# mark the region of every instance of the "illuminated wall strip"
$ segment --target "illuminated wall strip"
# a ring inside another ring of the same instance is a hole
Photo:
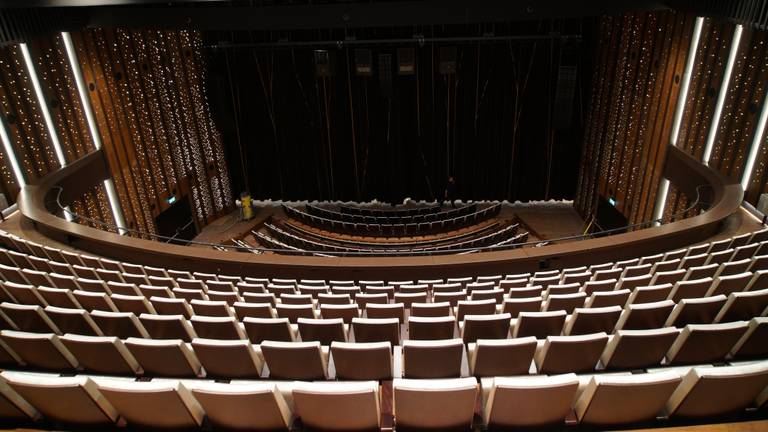
[[[90,102],[82,76],[82,74],[70,34],[66,32],[61,33],[72,72],[74,76],[79,95],[89,129],[92,140],[96,149],[100,149],[102,145],[96,123],[92,111]],[[125,234],[126,231],[122,228],[125,224],[115,188],[112,179],[107,179],[103,182],[114,220],[120,234]]]
[[[0,136],[7,160],[9,161],[17,183],[19,187],[26,185],[26,182],[15,152],[12,145],[5,123],[5,118],[0,119]]]
[[[703,17],[697,17],[694,28],[685,69],[683,76],[682,83],[678,97],[669,144],[673,146],[677,145],[678,136],[687,99],[687,95],[693,70],[704,19]],[[670,183],[667,179],[662,178],[658,189],[653,218],[657,221],[662,218],[669,190]]]
[[[60,166],[65,166],[66,162],[62,148],[53,122],[41,87],[35,70],[34,65],[27,46],[25,43],[20,43],[19,46],[36,95],[38,100],[43,117],[58,161]]]
[[[739,46],[743,29],[743,25],[737,25],[734,30],[732,41],[728,58],[715,109],[712,122],[708,134],[702,159],[703,164],[708,164],[714,145],[715,138],[719,128],[719,124],[732,72]]]
[[[767,91],[762,106],[761,112],[746,162],[741,183],[741,184],[745,194],[752,176],[755,162],[764,137],[765,130],[768,119],[768,93]]]

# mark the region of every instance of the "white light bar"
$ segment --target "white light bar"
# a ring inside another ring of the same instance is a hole
[[[69,32],[62,32],[61,34],[66,50],[71,69],[73,73],[80,98],[95,148],[100,149],[102,145],[100,140],[100,136],[94,119],[91,107],[83,80],[76,53]]]
[[[6,128],[4,118],[0,123],[0,138],[2,141],[3,147],[5,151],[6,157],[9,161],[18,185],[20,187],[24,186],[26,183],[16,155]]]
[[[107,195],[108,199],[113,215],[115,223],[118,228],[118,232],[121,236],[127,232],[123,228],[125,225],[122,214],[117,197],[116,191],[112,179],[105,179],[103,183],[106,190]]]
[[[696,19],[681,86],[678,97],[669,144],[676,147],[679,134],[680,127],[687,99],[687,95],[693,70],[704,19],[703,17],[697,17]],[[658,189],[653,218],[657,221],[662,218],[668,194],[670,182],[666,179],[662,178]],[[661,222],[655,222],[657,226]]]
[[[762,105],[761,112],[746,162],[742,178],[741,184],[745,194],[751,179],[756,158],[763,141],[766,125],[768,121],[768,94],[767,92]]]
[[[33,62],[26,44],[21,42],[19,46],[36,95],[38,100],[43,117],[58,161],[60,166],[65,166],[66,162],[62,148],[53,122],[41,87],[35,70]]]
[[[735,61],[738,50],[743,29],[743,26],[739,24],[735,27],[729,54],[714,113],[712,121],[707,138],[704,151],[702,158],[702,163],[707,164],[709,162],[718,130],[723,107]]]

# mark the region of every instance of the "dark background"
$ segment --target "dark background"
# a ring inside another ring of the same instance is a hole
[[[271,32],[204,32],[208,69],[208,92],[214,118],[223,134],[234,194],[247,189],[255,199],[381,200],[397,203],[407,197],[430,200],[442,196],[448,174],[456,177],[460,198],[508,200],[573,199],[575,192],[592,69],[594,18],[563,19],[552,19],[496,25],[436,26],[405,28]],[[442,42],[378,43],[335,46],[318,41],[370,40],[412,38],[417,34],[429,37],[450,37],[458,39]],[[397,68],[399,47],[415,47],[416,75],[398,76]],[[577,72],[573,96],[558,90],[559,65],[575,65]],[[371,49],[373,76],[357,76],[354,69],[356,48]],[[332,77],[316,77],[314,49],[328,49]],[[441,51],[445,47],[456,47],[456,74],[440,74]],[[380,74],[379,54],[391,54],[391,90]],[[466,37],[541,36],[556,36],[496,41],[458,40]],[[278,47],[267,45],[287,41],[307,41],[306,46]]]

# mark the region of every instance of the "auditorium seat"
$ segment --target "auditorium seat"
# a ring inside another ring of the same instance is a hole
[[[207,377],[234,378],[242,379],[249,378],[258,378],[262,372],[263,360],[248,340],[220,340],[196,338],[192,341],[191,345],[198,360],[204,369]]]
[[[138,287],[139,290],[144,297],[148,299],[152,297],[174,299],[175,297],[170,288],[151,285],[147,285],[143,284]]]
[[[149,296],[149,300],[156,313],[162,315],[181,315],[189,319],[193,314],[193,310],[187,301],[182,298],[170,298]]]
[[[603,332],[608,334],[612,333],[622,312],[621,306],[607,306],[609,307],[577,308],[573,312],[566,320],[562,335],[578,335]]]
[[[491,299],[497,304],[503,303],[505,291],[501,289],[490,289],[488,290],[476,290],[471,293],[470,300],[475,301],[479,301]]]
[[[85,336],[69,334],[60,337],[60,340],[75,357],[83,368],[89,372],[131,376],[141,374],[143,371],[137,360],[120,339],[112,336]]]
[[[365,310],[368,304],[385,304],[389,302],[389,296],[385,293],[372,294],[370,293],[362,293],[355,296],[355,301],[361,310]]]
[[[661,271],[654,273],[654,277],[650,281],[649,285],[659,285],[670,284],[674,286],[677,282],[684,280],[687,273],[687,269],[681,267],[681,269],[665,271]]]
[[[552,374],[588,372],[594,370],[609,338],[604,332],[586,335],[572,336],[547,336],[546,340],[538,346],[534,358],[539,374]]]
[[[735,292],[743,292],[747,286],[752,277],[752,273],[748,272],[736,274],[726,276],[719,276],[715,278],[709,290],[705,295],[707,297],[719,295],[723,295],[727,296]]]
[[[580,424],[592,426],[611,426],[651,421],[664,409],[666,402],[681,382],[681,378],[675,373],[654,373],[650,374],[624,376],[608,375],[596,375],[592,377],[581,393],[574,405],[575,411]]]
[[[712,297],[692,298],[683,299],[675,305],[664,326],[672,326],[680,328],[690,324],[709,324],[713,322],[718,313],[726,302],[726,297],[722,295]]]
[[[176,298],[180,298],[190,302],[193,300],[208,300],[208,297],[202,289],[193,289],[173,288],[172,292]]]
[[[563,310],[549,312],[521,312],[517,318],[511,321],[511,325],[512,337],[516,338],[519,337],[534,336],[538,339],[543,339],[550,335],[560,335],[567,315]]]
[[[683,299],[697,298],[704,297],[712,284],[713,280],[710,276],[705,278],[692,280],[688,279],[676,283],[673,288],[668,298],[676,303]]]
[[[31,333],[8,330],[1,330],[0,337],[14,353],[18,355],[23,362],[27,365],[36,368],[57,371],[71,371],[77,369],[79,364],[76,358],[66,347],[55,334],[47,333]]]
[[[572,407],[580,381],[575,374],[564,374],[566,375],[505,378],[498,377],[492,379],[490,385],[484,386],[483,401],[484,422],[489,429],[526,429],[550,426],[561,426],[572,411]]]
[[[651,303],[629,304],[624,308],[616,325],[615,329],[636,330],[651,329],[663,327],[676,304],[670,299]]]
[[[365,317],[373,319],[385,319],[394,318],[398,320],[401,325],[405,322],[405,311],[406,307],[404,303],[398,302],[393,303],[381,304],[375,303],[367,304],[365,308]]]
[[[105,293],[99,293],[76,290],[71,292],[72,293],[77,302],[86,310],[91,311],[118,312],[117,308],[110,297]]]
[[[429,303],[425,302],[423,303],[412,303],[410,311],[410,317],[444,317],[452,315],[452,309],[450,303],[446,302],[435,302]]]
[[[161,429],[186,429],[199,428],[202,424],[204,417],[204,411],[188,389],[179,381],[128,382],[109,379],[101,379],[97,381],[99,390],[104,396],[115,408],[121,417],[127,421],[128,426],[132,428]]]
[[[276,315],[281,318],[288,318],[292,324],[296,324],[299,318],[316,318],[319,316],[311,304],[304,304],[296,305],[279,303],[275,305]]]
[[[147,298],[142,295],[133,296],[129,296],[118,294],[114,294],[109,297],[120,312],[131,312],[137,316],[145,313],[152,314],[156,314],[156,311]]]
[[[409,340],[425,340],[450,339],[454,337],[456,324],[455,319],[451,316],[427,317],[411,316],[408,321]]]
[[[768,289],[768,271],[764,270],[753,271],[753,275],[748,283],[744,291],[754,291],[759,290]]]
[[[49,286],[53,285],[52,281],[48,278],[48,273],[42,271],[29,269],[21,269],[21,273],[28,283],[34,286]]]
[[[521,278],[507,278],[499,282],[499,287],[507,292],[511,289],[520,288],[525,288],[528,284],[528,276]],[[438,290],[437,286],[433,287],[436,293]]]
[[[135,338],[129,338],[125,341],[125,345],[133,355],[141,366],[145,375],[154,376],[181,377],[199,377],[203,375],[200,363],[196,356],[184,342],[179,339],[159,340]]]
[[[388,342],[355,343],[333,342],[330,347],[337,378],[341,380],[388,380],[393,378],[393,364],[392,345]]]
[[[48,305],[35,286],[27,284],[22,284],[11,282],[3,282],[2,287],[15,301],[12,303],[6,302],[6,304],[12,304],[17,303],[21,305],[36,305],[44,307]]]
[[[275,384],[271,382],[250,382],[246,384],[225,384],[200,381],[188,385],[193,396],[203,409],[209,422],[214,429],[231,430],[290,430],[293,420],[293,414],[285,399]]]
[[[280,302],[284,305],[310,305],[314,306],[317,302],[311,295],[307,294],[289,294],[285,293],[280,295]],[[210,290],[209,293],[209,298],[210,296]]]
[[[328,378],[328,363],[329,351],[328,347],[322,347],[319,342],[285,342],[266,340],[261,343],[260,347],[269,371],[269,378],[274,379],[309,380],[323,380]]]
[[[461,376],[462,361],[464,354],[464,342],[460,339],[442,339],[440,340],[407,340],[403,342],[403,377],[408,378],[457,378]]]
[[[459,329],[461,336],[465,343],[473,343],[480,339],[506,339],[509,335],[511,319],[511,315],[506,312],[501,314],[471,315],[465,316],[465,320],[459,323]]]
[[[379,385],[376,381],[357,382],[298,383],[293,387],[293,396],[296,412],[302,423],[307,429],[314,430],[354,431],[369,430],[378,430],[381,421],[380,408]]]
[[[342,319],[316,319],[298,318],[298,324],[299,332],[302,341],[317,341],[324,345],[329,345],[334,341],[346,342],[348,338],[348,331],[349,325],[345,324]]]
[[[768,362],[762,362],[752,364],[714,368],[698,367],[693,368],[682,378],[682,382],[672,394],[666,404],[666,410],[672,418],[699,419],[737,413],[753,405],[757,397],[768,385]]]
[[[37,305],[24,305],[4,302],[0,304],[0,311],[10,322],[14,324],[17,330],[38,333],[48,333],[61,334],[61,331],[47,315],[41,306]]]
[[[195,315],[201,315],[214,317],[232,317],[233,314],[232,310],[226,301],[200,300],[191,300],[190,304]]]
[[[244,328],[250,342],[255,344],[259,344],[266,340],[276,341],[291,342],[297,340],[298,336],[298,324],[291,324],[287,318],[260,318],[246,317],[243,321]]]
[[[731,350],[730,356],[736,359],[763,358],[768,357],[768,345],[766,342],[768,339],[768,317],[756,317],[749,320],[748,329]]]
[[[719,311],[713,322],[715,323],[726,322],[741,320],[746,320],[763,315],[768,307],[768,288],[762,290],[731,293],[723,307]]]
[[[593,271],[593,276],[591,280],[594,281],[617,280],[619,279],[623,270],[622,268],[611,268],[607,269],[601,269]]]
[[[333,319],[338,318],[342,319],[345,324],[351,324],[353,318],[358,318],[362,315],[357,305],[358,304],[350,303],[348,304],[320,304],[320,314],[322,318],[329,319]]]
[[[347,305],[352,304],[352,300],[349,294],[327,294],[321,293],[317,295],[317,302],[320,306],[333,304],[334,305]]]
[[[206,293],[210,301],[222,301],[231,306],[236,302],[243,301],[242,297],[236,292],[228,291],[220,291],[208,290]]]
[[[81,427],[101,428],[114,426],[118,419],[118,414],[114,407],[106,400],[102,396],[95,383],[89,378],[84,376],[66,377],[58,377],[7,371],[3,371],[0,375],[12,389],[50,421],[63,425]],[[28,415],[32,413],[27,405],[20,403]]]
[[[364,291],[365,294],[385,294],[389,301],[394,299],[395,291],[395,287],[391,286],[367,286]]]
[[[246,335],[243,329],[234,317],[215,317],[196,315],[189,320],[196,333],[200,338],[231,340],[246,339]]]
[[[400,324],[398,319],[394,318],[371,319],[369,318],[353,318],[352,325],[354,337],[354,341],[359,342],[390,342],[393,346],[400,345]]]
[[[507,294],[508,298],[512,299],[517,298],[526,298],[539,297],[543,296],[544,291],[543,287],[539,286],[528,286],[520,288],[510,288]]]
[[[576,283],[572,283],[568,284],[560,284],[550,285],[543,291],[542,296],[545,300],[549,295],[556,294],[554,295],[573,294],[580,292],[581,285]]]
[[[519,375],[527,375],[530,369],[537,345],[535,336],[511,339],[479,339],[474,343],[467,344],[468,359],[470,374],[477,377],[485,377]]]
[[[627,300],[627,304],[631,304],[652,303],[662,301],[667,299],[672,291],[673,286],[670,282],[658,285],[651,285],[642,287],[638,287],[634,289]]]
[[[614,334],[609,336],[609,340],[600,358],[603,368],[610,370],[625,370],[640,369],[658,366],[679,334],[679,330],[671,327],[642,330],[617,330]]]
[[[26,400],[15,390],[8,384],[7,380],[0,375],[0,417],[3,423],[26,423],[30,421],[39,421],[41,418],[41,413]]]
[[[0,264],[0,276],[7,282],[11,282],[19,284],[29,284],[26,278],[21,271],[22,270],[14,265],[10,265]]]
[[[262,284],[256,284],[245,282],[240,282],[235,285],[237,289],[241,295],[248,293],[266,293],[265,286]]]
[[[458,322],[464,321],[465,315],[488,315],[496,313],[496,301],[492,299],[488,299],[486,300],[467,300],[458,302],[454,312],[454,313]]]
[[[688,267],[684,281],[692,281],[709,278],[714,278],[716,274],[720,268],[720,264],[710,264],[698,266]]]
[[[729,276],[743,273],[748,272],[752,262],[751,258],[746,258],[735,261],[731,261],[721,264],[713,277],[715,279],[720,276]]]
[[[196,337],[196,333],[187,319],[182,315],[163,315],[141,314],[139,320],[146,330],[152,339],[180,339],[186,342],[189,342]]]
[[[107,294],[118,294],[132,296],[139,296],[143,295],[136,284],[119,282],[108,281],[107,284],[108,289]]]
[[[115,336],[124,339],[131,337],[148,338],[150,337],[147,331],[137,317],[132,312],[111,312],[96,310],[91,312],[91,317],[101,329],[104,335],[109,336]]]
[[[52,321],[62,334],[67,334],[69,333],[83,335],[101,336],[103,333],[96,323],[93,320],[88,312],[82,309],[61,308],[53,306],[47,306],[44,311],[48,318]]]
[[[635,288],[641,286],[646,286],[651,284],[652,276],[651,274],[645,274],[636,276],[628,277],[621,277],[618,281],[616,285],[616,290],[623,290],[625,289],[631,291]]]
[[[585,293],[581,292],[580,293],[560,295],[552,295],[545,299],[542,309],[543,312],[558,311],[564,311],[569,314],[572,313],[575,308],[584,306],[587,297]]]
[[[459,301],[463,301],[467,300],[467,295],[466,291],[462,291],[450,292],[434,292],[433,297],[433,302],[440,303],[445,302],[449,303],[452,307],[456,307]]]
[[[582,285],[590,280],[592,276],[592,273],[588,271],[584,271],[580,272],[575,272],[563,273],[560,283],[565,285],[573,283],[577,284]]]
[[[679,269],[680,263],[680,258],[670,259],[666,259],[666,258],[653,264],[649,272],[654,275],[660,272],[667,272]]]
[[[584,308],[600,308],[614,306],[623,307],[627,302],[631,294],[629,289],[616,289],[618,290],[607,292],[595,292],[585,300]]]
[[[46,287],[38,287],[37,291],[45,300],[48,305],[58,307],[76,309],[85,309],[77,300],[70,290]]]
[[[463,429],[468,430],[472,423],[476,399],[478,394],[478,384],[474,378],[458,378],[454,379],[419,380],[405,379],[395,379],[393,383],[394,401],[394,406],[393,410],[396,414],[397,427],[404,430],[419,429],[445,430],[452,429],[458,430]]]
[[[233,307],[235,315],[238,320],[243,321],[246,317],[259,318],[276,318],[276,313],[273,307],[268,303],[235,302],[232,307]]]
[[[531,297],[527,298],[510,298],[504,299],[501,309],[501,313],[508,313],[513,318],[517,318],[520,312],[540,312],[543,302],[542,297]]]
[[[731,350],[748,329],[748,323],[743,321],[729,323],[717,324],[687,325],[673,343],[666,355],[666,361],[670,364],[690,364],[720,362],[724,360]]]

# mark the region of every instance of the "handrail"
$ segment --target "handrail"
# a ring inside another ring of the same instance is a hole
[[[463,255],[439,255],[396,257],[341,256],[330,257],[235,253],[205,248],[189,247],[124,236],[67,221],[52,214],[47,207],[57,186],[61,187],[63,204],[67,204],[108,176],[101,149],[86,156],[32,184],[22,187],[18,200],[21,216],[32,223],[39,232],[51,238],[87,252],[120,260],[161,267],[250,276],[289,276],[303,278],[350,278],[354,279],[446,277],[474,274],[499,274],[515,272],[533,271],[541,267],[559,268],[627,258],[674,249],[708,238],[718,232],[720,223],[738,209],[743,195],[742,188],[673,146],[668,148],[666,167],[674,166],[678,172],[664,174],[682,190],[694,190],[698,185],[707,184],[711,193],[709,210],[690,218],[651,228],[580,241],[498,251],[488,251]]]

